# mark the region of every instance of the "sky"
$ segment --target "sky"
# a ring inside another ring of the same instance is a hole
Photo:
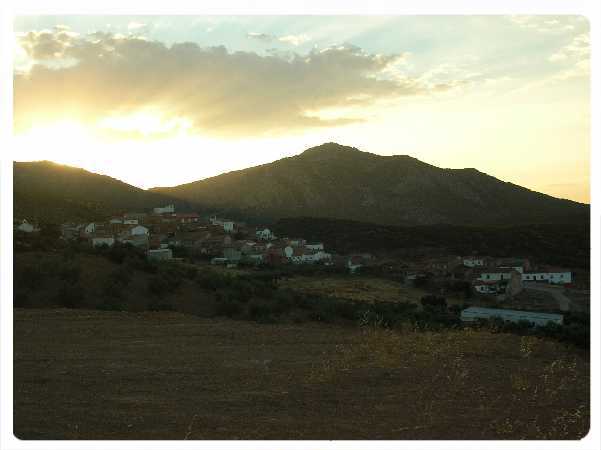
[[[177,185],[299,154],[305,149],[326,142],[336,142],[381,155],[406,154],[442,168],[475,168],[498,178],[558,197],[589,203],[590,132],[589,65],[589,23],[579,16],[93,16],[18,16],[14,24],[14,109],[15,159],[21,161],[47,159],[106,174],[143,188]]]

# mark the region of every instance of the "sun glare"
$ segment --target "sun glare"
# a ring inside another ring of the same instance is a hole
[[[111,130],[119,132],[134,132],[139,133],[143,136],[151,136],[157,134],[180,134],[185,133],[192,126],[189,120],[181,118],[165,119],[161,113],[151,110],[149,111],[141,111],[131,114],[123,116],[110,116],[98,122],[99,128],[105,130]]]

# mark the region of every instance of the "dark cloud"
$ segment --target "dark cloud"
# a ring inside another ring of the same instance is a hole
[[[369,105],[378,100],[430,92],[432,88],[424,85],[417,79],[390,76],[391,67],[403,59],[403,55],[370,54],[355,46],[343,45],[320,50],[315,49],[304,55],[288,52],[283,56],[275,52],[265,55],[248,52],[229,52],[222,46],[203,48],[194,43],[177,43],[169,47],[160,42],[99,32],[83,37],[55,29],[52,33],[29,33],[21,37],[21,43],[31,58],[38,60],[54,59],[54,65],[36,63],[28,73],[15,73],[15,126],[18,131],[47,118],[74,117],[92,123],[112,115],[125,115],[149,108],[160,110],[166,118],[186,118],[194,131],[216,135],[239,136],[275,133],[303,128],[346,124],[360,119],[344,117],[324,120],[309,112],[355,105]],[[64,65],[63,61],[76,61]]]

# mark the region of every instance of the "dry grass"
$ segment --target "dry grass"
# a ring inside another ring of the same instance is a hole
[[[363,277],[342,276],[320,277],[298,276],[282,281],[281,285],[304,293],[322,295],[368,302],[380,301],[399,302],[409,302],[418,303],[426,293],[419,289],[405,286],[398,282],[375,277]]]
[[[376,327],[352,328],[314,324],[292,325],[263,325],[247,322],[202,319],[175,313],[127,313],[67,310],[16,310],[15,315],[15,434],[26,439],[454,439],[579,439],[587,433],[589,420],[589,357],[550,340],[466,329],[436,333],[396,332]]]

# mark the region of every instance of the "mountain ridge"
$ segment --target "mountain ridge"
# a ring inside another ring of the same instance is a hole
[[[157,187],[150,190],[201,204],[208,208],[238,210],[247,216],[268,218],[276,220],[285,217],[311,216],[336,219],[363,220],[392,225],[425,225],[439,223],[459,225],[479,225],[568,222],[574,220],[573,215],[584,218],[588,212],[588,206],[571,200],[555,198],[496,178],[472,168],[457,169],[439,168],[407,155],[382,156],[330,142],[306,150],[298,155],[284,158],[273,162],[227,173],[173,187]]]
[[[501,180],[472,168],[455,169],[439,168],[408,155],[383,156],[330,142],[306,150],[298,155],[172,187],[160,187],[143,190],[106,175],[96,174],[77,167],[67,166],[48,161],[14,162],[14,183],[15,217],[41,218],[56,221],[64,217],[72,218],[87,217],[93,214],[105,216],[119,211],[150,208],[174,202],[180,210],[212,211],[256,221],[273,222],[283,218],[306,217],[365,221],[386,225],[429,225],[436,224],[485,226],[548,223],[568,223],[588,221],[589,205],[565,199],[559,199]]]

